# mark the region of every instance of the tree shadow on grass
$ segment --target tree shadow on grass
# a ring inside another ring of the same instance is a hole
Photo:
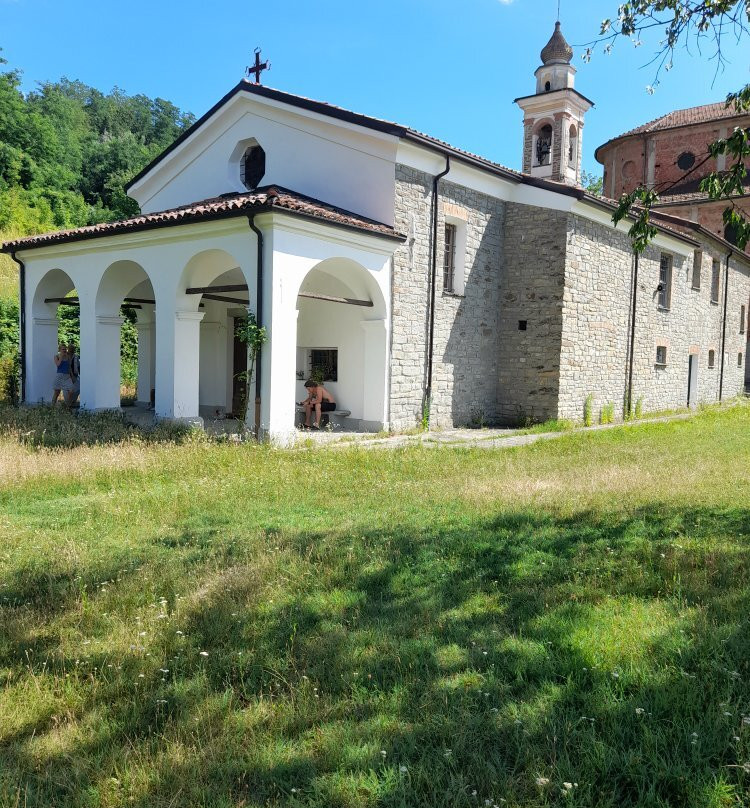
[[[77,805],[115,771],[122,784],[122,757],[149,774],[127,804],[152,807],[172,805],[467,806],[498,804],[533,806],[698,806],[742,804],[748,777],[741,765],[750,758],[750,727],[742,718],[750,710],[748,613],[750,510],[677,510],[658,505],[625,515],[586,513],[569,518],[538,512],[514,512],[492,518],[348,535],[328,532],[274,535],[278,553],[257,563],[217,566],[182,612],[180,638],[167,628],[160,647],[169,676],[157,674],[157,660],[127,659],[92,690],[80,713],[102,715],[107,730],[75,743],[76,772],[60,787],[70,754],[47,755],[44,774],[31,777],[36,761],[27,747],[30,728],[0,746],[8,771],[27,786],[26,805]],[[36,731],[49,731],[49,718]]]

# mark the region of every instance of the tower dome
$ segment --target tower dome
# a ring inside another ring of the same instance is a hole
[[[544,65],[553,64],[570,64],[573,57],[573,49],[566,41],[561,31],[561,24],[558,20],[555,25],[554,33],[547,44],[541,52],[541,58]]]

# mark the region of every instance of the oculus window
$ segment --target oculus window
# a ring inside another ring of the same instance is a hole
[[[246,150],[241,160],[240,167],[240,177],[243,184],[249,191],[253,191],[259,186],[262,179],[265,174],[266,167],[265,162],[265,151],[258,145],[254,145]]]
[[[680,169],[684,171],[690,170],[695,164],[696,159],[694,154],[691,152],[684,152],[677,158],[677,164]]]

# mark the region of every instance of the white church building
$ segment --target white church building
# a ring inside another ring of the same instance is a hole
[[[59,305],[74,292],[80,313],[81,407],[92,411],[120,407],[120,339],[123,303],[137,311],[139,402],[154,402],[156,417],[191,421],[222,416],[236,408],[238,373],[247,367],[247,355],[234,337],[234,322],[251,310],[268,333],[253,386],[260,408],[248,407],[248,420],[266,437],[283,444],[295,436],[295,402],[304,397],[303,380],[315,370],[349,415],[344,426],[365,431],[412,428],[428,416],[431,427],[582,417],[587,397],[599,408],[613,402],[620,417],[639,400],[644,411],[686,406],[736,395],[743,389],[746,309],[750,296],[750,261],[729,243],[692,222],[660,214],[656,238],[643,256],[633,255],[626,224],[612,225],[613,204],[580,188],[583,119],[593,104],[575,89],[572,53],[557,25],[537,71],[535,93],[516,99],[523,112],[523,172],[516,172],[414,130],[243,80],[130,183],[127,189],[143,213],[131,219],[24,238],[2,245],[21,266],[23,398],[29,405],[51,400]]]

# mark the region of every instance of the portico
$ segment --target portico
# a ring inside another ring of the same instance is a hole
[[[104,233],[15,252],[24,263],[26,276],[26,403],[35,404],[51,401],[52,360],[58,341],[58,305],[74,291],[80,313],[81,407],[87,410],[108,410],[120,408],[120,333],[123,302],[137,300],[138,402],[148,404],[154,392],[156,418],[202,424],[202,416],[219,417],[232,411],[234,319],[248,312],[258,315],[258,286],[262,291],[262,322],[269,336],[260,357],[260,435],[282,445],[293,440],[300,351],[324,347],[340,355],[341,377],[334,385],[359,425],[376,430],[387,424],[387,377],[391,256],[398,239],[278,212],[257,211],[252,220],[261,237],[249,226],[247,215],[130,232]],[[211,288],[238,288],[232,294],[210,294]],[[255,410],[248,407],[248,427],[255,428]],[[258,261],[263,265],[259,282]]]

